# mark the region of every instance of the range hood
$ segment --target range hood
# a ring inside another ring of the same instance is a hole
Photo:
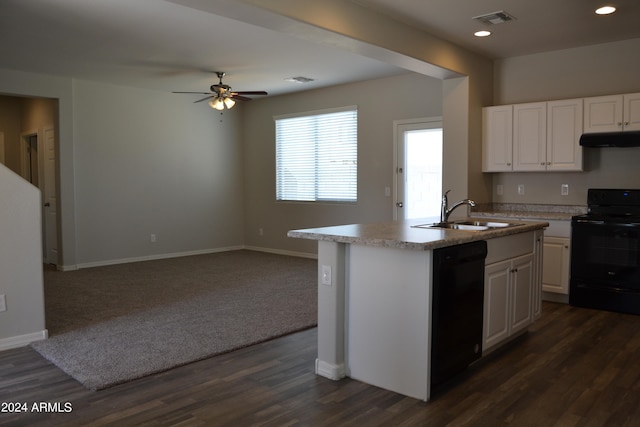
[[[586,133],[581,136],[580,141],[580,145],[584,147],[640,147],[640,131],[631,131],[627,132],[618,132],[596,133]]]

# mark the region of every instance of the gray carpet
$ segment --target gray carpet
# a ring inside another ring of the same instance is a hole
[[[49,339],[33,343],[32,347],[47,359],[88,388],[94,391],[314,326],[317,321],[317,272],[315,260],[248,251],[233,251],[223,253],[95,268],[70,272],[45,271],[45,302]]]

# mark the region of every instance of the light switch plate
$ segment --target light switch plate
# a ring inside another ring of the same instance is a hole
[[[519,184],[517,188],[518,195],[524,195],[525,193],[525,188],[524,184]]]

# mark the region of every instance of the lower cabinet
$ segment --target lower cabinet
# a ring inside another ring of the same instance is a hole
[[[562,237],[545,237],[544,240],[542,290],[548,292],[568,295],[569,291],[570,248],[570,239]]]
[[[525,331],[541,314],[541,279],[542,273],[541,263],[543,254],[542,235],[542,229],[535,232],[525,233],[487,240],[488,253],[485,265],[484,286],[483,350],[484,355],[500,344]]]
[[[484,327],[483,350],[487,350],[517,333],[527,328],[533,321],[533,291],[534,269],[534,254],[527,254],[522,256],[485,266]]]

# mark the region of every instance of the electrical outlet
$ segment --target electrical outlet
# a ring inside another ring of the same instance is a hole
[[[0,294],[0,312],[3,312],[7,310],[6,305],[6,301],[5,296],[4,294]]]
[[[264,235],[264,231],[263,228],[259,228],[259,231],[258,229],[259,236],[263,236]]]
[[[322,265],[321,268],[321,284],[330,286],[331,284],[332,286],[332,277],[331,266],[327,265]]]
[[[504,193],[504,188],[503,184],[497,184],[496,189],[496,194],[500,196],[502,196]]]
[[[150,234],[150,242],[155,243],[157,241],[157,237],[156,234],[152,234],[154,233]]]
[[[567,184],[562,184],[561,187],[561,195],[564,196],[568,196],[569,192],[569,185]]]
[[[525,188],[524,184],[519,184],[517,188],[518,195],[524,195],[525,193]]]
[[[386,186],[384,190],[385,197],[390,197],[391,195],[391,188],[388,186]]]

